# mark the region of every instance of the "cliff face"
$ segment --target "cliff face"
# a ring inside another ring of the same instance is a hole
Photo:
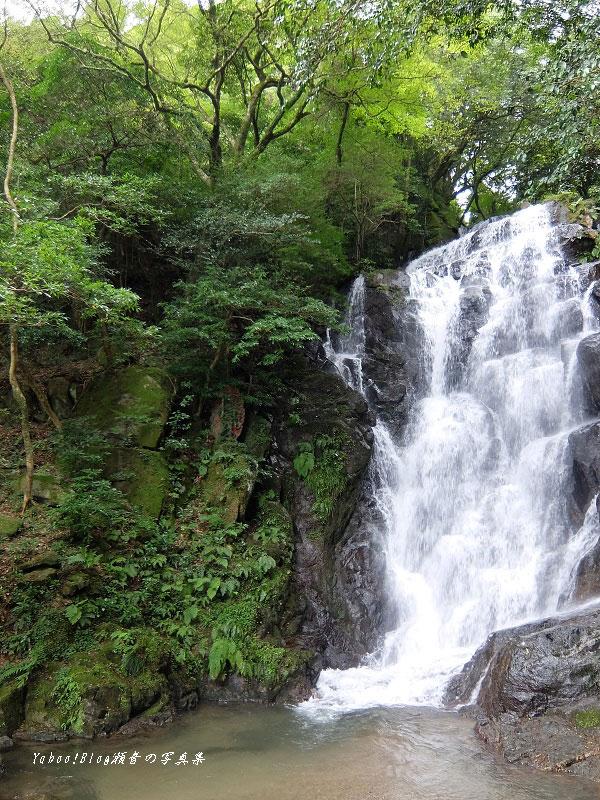
[[[64,414],[66,429],[73,431],[74,461],[47,464],[35,481],[36,507],[23,522],[10,512],[1,517],[0,564],[8,577],[3,615],[5,633],[23,624],[16,601],[25,602],[32,621],[30,654],[4,668],[0,697],[0,735],[12,740],[56,741],[72,735],[91,736],[164,723],[201,700],[298,700],[308,697],[322,665],[356,663],[367,647],[365,624],[372,599],[364,585],[371,577],[369,539],[363,532],[361,548],[345,531],[356,507],[371,456],[373,416],[363,398],[345,385],[316,347],[312,356],[301,356],[288,368],[286,401],[266,417],[244,408],[243,398],[232,388],[212,410],[209,431],[189,431],[183,457],[175,455],[170,441],[177,390],[165,371],[137,366],[98,373]],[[3,486],[6,508],[21,483],[19,473],[7,472]],[[78,481],[90,479],[86,501]],[[177,663],[177,646],[186,657]]]

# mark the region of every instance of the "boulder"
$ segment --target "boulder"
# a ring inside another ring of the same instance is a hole
[[[594,423],[582,427],[571,433],[568,440],[569,446],[573,461],[572,501],[577,513],[576,522],[581,522],[590,502],[600,489],[600,423]]]
[[[0,513],[0,541],[11,538],[18,533],[22,526],[22,518],[11,515]]]
[[[160,650],[140,650],[140,668],[135,675],[126,675],[121,669],[108,643],[89,653],[79,653],[72,657],[66,667],[51,665],[28,685],[23,718],[18,728],[13,734],[14,739],[46,742],[61,741],[73,735],[92,736],[114,732],[126,724],[131,717],[145,712],[147,718],[164,711],[170,702],[167,681],[162,671],[164,666]],[[57,702],[56,687],[66,669],[69,681],[69,711]],[[157,637],[150,632],[148,637]]]
[[[57,567],[60,563],[60,559],[59,554],[52,550],[47,551],[39,554],[23,562],[20,566],[23,572],[27,572],[46,567]]]
[[[98,428],[122,444],[152,449],[157,447],[169,414],[171,398],[174,388],[171,379],[164,370],[153,367],[129,366],[120,371],[99,374],[85,390],[77,404],[76,412],[78,416],[85,416],[91,419]]]
[[[585,399],[588,411],[593,414],[600,414],[600,333],[596,333],[584,338],[579,344],[576,352],[578,364],[584,387],[585,393]]]
[[[58,570],[51,568],[46,568],[44,569],[37,569],[26,573],[20,577],[20,582],[32,584],[40,584],[50,580],[58,576]]]
[[[596,607],[589,610],[569,613],[492,634],[459,675],[450,682],[446,692],[446,703],[451,706],[469,701],[475,691],[477,731],[484,740],[499,749],[512,761],[555,770],[573,772],[600,781],[600,704],[598,698],[600,679],[600,609]]]
[[[148,517],[157,519],[161,512],[169,487],[169,471],[165,456],[159,451],[148,450],[141,447],[119,447],[112,450],[104,471],[105,476],[124,494],[131,506],[139,509]]]
[[[60,504],[64,496],[64,489],[59,478],[53,475],[35,471],[32,486],[32,496],[35,500],[43,502],[49,506],[56,507]],[[23,474],[16,477],[13,481],[13,488],[16,493],[22,496],[25,485],[25,475]]]

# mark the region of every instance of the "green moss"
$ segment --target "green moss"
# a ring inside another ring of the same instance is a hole
[[[200,485],[200,492],[205,506],[219,510],[225,523],[230,524],[243,517],[253,489],[258,469],[258,463],[256,459],[247,453],[244,447],[237,443],[231,442],[221,448],[214,456]]]
[[[0,514],[0,540],[9,538],[13,536],[21,529],[22,523],[22,518],[4,514]]]
[[[55,476],[41,472],[35,472],[32,485],[32,495],[35,499],[42,500],[51,506],[58,506],[65,495],[64,489],[61,485],[60,479]],[[13,489],[17,494],[22,495],[25,487],[25,475],[20,475],[13,481]]]
[[[115,448],[111,453],[105,472],[106,476],[125,496],[132,507],[140,509],[145,515],[156,520],[160,514],[169,486],[169,477],[168,466],[164,455],[160,452],[147,450],[140,448]]]
[[[576,714],[575,717],[576,724],[581,728],[585,728],[600,727],[600,710],[587,710]]]
[[[271,424],[263,417],[255,413],[251,413],[243,441],[246,447],[247,452],[257,459],[264,458],[271,442]]]
[[[88,416],[99,429],[106,433],[110,433],[132,444],[151,449],[157,446],[168,418],[173,385],[167,373],[159,368],[130,366],[122,370],[108,374],[104,373],[98,376],[86,389],[78,403],[76,411],[77,416]]]
[[[11,736],[21,722],[23,715],[24,688],[18,685],[15,680],[0,686],[0,735],[6,735]]]

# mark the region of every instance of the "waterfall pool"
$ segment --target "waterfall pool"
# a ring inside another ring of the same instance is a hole
[[[52,798],[58,800],[308,800],[518,800],[598,800],[598,786],[581,779],[509,765],[501,756],[487,751],[475,735],[472,721],[455,714],[426,709],[390,707],[314,720],[291,709],[251,706],[203,707],[180,718],[176,724],[130,739],[116,737],[95,741],[22,745],[5,755],[7,772],[0,784],[0,798]],[[58,756],[74,758],[76,752],[112,759],[116,753],[126,753],[125,764],[56,764]],[[174,764],[185,752],[189,763],[199,751],[206,758],[202,764]],[[54,756],[53,764],[33,764],[35,753]],[[169,764],[160,763],[163,753],[173,753]],[[135,764],[128,763],[134,751],[140,754]],[[156,754],[156,762],[147,764],[145,757]]]

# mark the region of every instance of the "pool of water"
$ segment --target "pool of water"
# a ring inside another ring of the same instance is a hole
[[[93,742],[23,745],[4,755],[8,771],[0,783],[0,799],[22,797],[41,791],[58,800],[292,800],[320,798],[331,800],[595,800],[600,797],[598,785],[574,777],[545,773],[507,764],[500,756],[487,751],[474,734],[472,722],[456,714],[424,709],[390,708],[347,714],[331,720],[316,720],[290,709],[247,706],[203,707],[179,719],[174,725],[133,738],[114,737]],[[126,753],[124,764],[104,764],[118,753]],[[200,751],[205,761],[193,765],[192,761]],[[173,753],[168,763],[162,764],[163,753]],[[134,753],[140,754],[133,765],[129,760]],[[87,763],[80,763],[85,751]]]

